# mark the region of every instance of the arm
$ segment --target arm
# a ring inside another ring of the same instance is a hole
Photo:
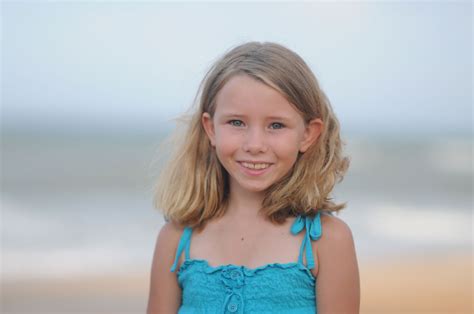
[[[169,271],[172,266],[181,234],[182,229],[168,222],[162,228],[159,233],[156,243],[151,272],[149,296],[147,310],[147,314],[166,313],[177,313],[181,302],[181,290],[178,283],[176,273]]]
[[[360,299],[360,287],[358,266],[352,233],[349,227],[339,218],[332,216],[321,217],[323,234],[316,248],[319,266],[316,289],[317,295],[317,306],[319,314],[336,313],[359,313]]]

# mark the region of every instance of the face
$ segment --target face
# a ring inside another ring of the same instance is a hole
[[[212,118],[207,112],[202,115],[202,122],[211,143],[215,148],[219,161],[229,174],[230,192],[243,191],[260,193],[265,191],[289,172],[296,161],[299,152],[304,153],[317,138],[321,132],[322,124],[321,119],[316,119],[305,124],[304,119],[294,107],[276,90],[246,75],[238,75],[231,78],[218,93],[216,99],[216,109]]]

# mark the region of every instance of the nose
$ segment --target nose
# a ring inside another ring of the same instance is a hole
[[[243,150],[246,152],[253,154],[263,153],[267,151],[267,147],[265,131],[257,128],[249,128],[245,135],[245,139],[243,145]]]

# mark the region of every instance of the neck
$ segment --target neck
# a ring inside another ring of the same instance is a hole
[[[250,222],[254,222],[257,220],[265,220],[265,217],[260,214],[260,209],[261,209],[264,196],[264,192],[257,192],[257,193],[246,191],[242,189],[236,188],[231,187],[229,197],[229,201],[226,215],[230,218],[234,218],[240,221]]]

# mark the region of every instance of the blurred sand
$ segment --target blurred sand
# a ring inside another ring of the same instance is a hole
[[[455,254],[443,252],[444,255],[401,256],[396,260],[381,262],[369,262],[359,263],[361,282],[361,313],[473,313],[473,263],[472,254]]]
[[[361,313],[472,313],[473,287],[473,270],[472,255],[468,253],[451,255],[440,255],[399,257],[398,260],[385,260],[359,261],[361,284]],[[98,277],[87,277],[72,279],[31,280],[19,282],[2,282],[2,313],[144,313],[148,296],[148,271],[141,274],[133,274]]]

